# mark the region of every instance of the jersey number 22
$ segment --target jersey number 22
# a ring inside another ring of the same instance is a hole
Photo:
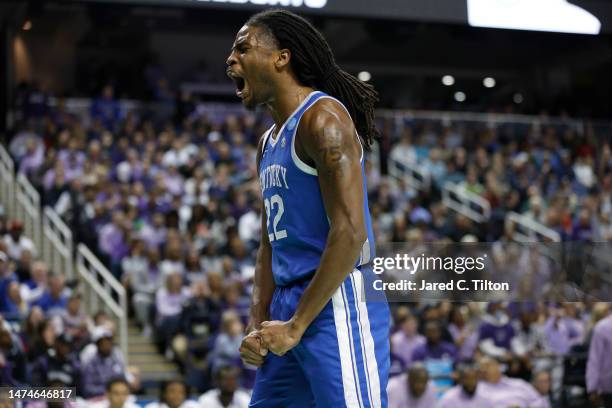
[[[271,213],[276,205],[277,210],[273,220],[273,233],[268,233],[270,242],[275,240],[279,240],[287,237],[287,233],[285,229],[279,230],[277,228],[280,220],[284,212],[284,206],[282,198],[277,193],[268,199],[264,199],[264,204],[266,212],[266,224],[269,231]]]

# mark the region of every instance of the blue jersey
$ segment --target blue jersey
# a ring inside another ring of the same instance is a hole
[[[323,98],[335,99],[322,92],[316,91],[311,93],[289,117],[274,137],[274,126],[265,134],[259,168],[259,174],[267,220],[267,230],[272,249],[272,272],[277,286],[286,286],[292,282],[304,279],[313,274],[319,266],[330,228],[319,185],[316,169],[303,162],[296,154],[294,142],[301,117],[315,102]],[[367,231],[367,239],[364,243],[359,258],[355,260],[355,266],[364,265],[370,262],[374,256],[374,238],[368,205],[363,154],[361,160],[363,180],[364,207],[363,209]]]

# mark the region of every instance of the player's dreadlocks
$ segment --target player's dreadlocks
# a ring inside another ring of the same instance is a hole
[[[339,68],[335,62],[333,52],[325,39],[317,29],[305,19],[288,11],[280,9],[274,9],[261,12],[251,17],[246,24],[263,28],[275,39],[279,49],[287,48],[291,51],[291,66],[300,83],[306,86],[310,86],[329,94],[342,102],[347,108],[365,147],[369,148],[374,138],[378,136],[374,116],[374,105],[378,100],[378,94],[372,85],[364,83],[352,75]]]

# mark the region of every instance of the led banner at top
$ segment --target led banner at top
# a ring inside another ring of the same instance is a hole
[[[267,7],[285,7],[299,12],[335,16],[396,19],[410,21],[418,21],[466,24],[476,27],[595,35],[612,31],[612,2],[601,0],[378,0],[374,1],[370,0],[81,0],[85,1],[104,1],[137,5],[147,4],[152,5],[202,7],[256,11]]]

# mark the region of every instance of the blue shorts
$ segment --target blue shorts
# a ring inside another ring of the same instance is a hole
[[[387,301],[367,302],[363,300],[363,280],[370,281],[371,269],[354,270],[334,294],[330,301],[305,332],[299,344],[282,357],[268,353],[264,363],[257,371],[250,408],[304,408],[308,407],[327,408],[387,408],[386,390],[390,363],[389,337],[390,317]],[[271,319],[285,321],[291,318],[303,293],[309,282],[305,281],[285,287],[276,287],[270,308]]]

